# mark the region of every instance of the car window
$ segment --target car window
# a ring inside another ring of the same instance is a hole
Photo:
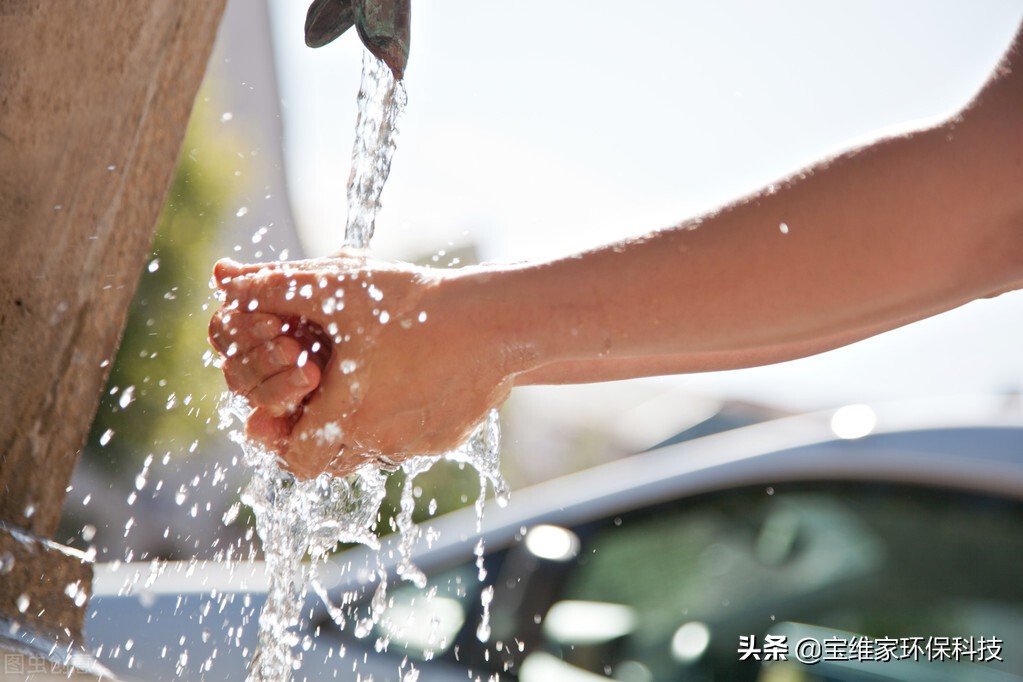
[[[584,544],[542,622],[542,642],[521,663],[522,682],[577,679],[668,680],[679,679],[765,682],[869,679],[888,680],[1023,680],[1023,504],[1017,501],[927,489],[861,484],[803,484],[731,491],[633,513],[579,532]],[[812,639],[823,649],[814,666],[796,662],[795,645]],[[889,646],[894,639],[900,658],[871,660],[879,640]],[[950,659],[957,637],[960,662]],[[849,661],[858,646],[862,661]],[[993,658],[991,644],[1001,644]]]

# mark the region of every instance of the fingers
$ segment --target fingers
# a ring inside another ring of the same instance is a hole
[[[270,269],[276,266],[276,263],[253,264],[245,264],[239,263],[229,258],[225,258],[218,261],[214,266],[213,274],[216,282],[221,288],[233,278],[249,274],[253,274],[265,269]]]
[[[316,389],[320,382],[321,372],[317,365],[310,361],[301,367],[294,367],[258,382],[247,394],[248,400],[254,405],[261,407],[276,417],[286,416],[294,412],[310,392]]]
[[[225,356],[248,352],[258,346],[274,339],[284,332],[284,321],[278,316],[266,313],[244,313],[221,308],[212,316],[209,328],[209,339],[212,345]]]
[[[330,433],[320,439],[296,437],[295,430],[296,416],[277,417],[258,407],[251,414],[246,425],[246,436],[282,458],[287,469],[300,479],[312,479],[325,472],[341,477],[353,473],[357,467],[365,463],[366,459],[359,457],[346,457],[344,445]],[[332,431],[329,427],[324,431]]]
[[[287,336],[279,336],[272,340],[264,342],[244,352],[236,352],[226,357],[223,369],[231,390],[244,395],[250,393],[257,384],[281,372],[297,367],[303,350],[298,341]]]
[[[343,249],[333,257],[292,261],[280,261],[250,264],[243,264],[228,258],[219,260],[214,266],[214,278],[220,288],[224,288],[232,279],[265,272],[282,271],[293,272],[331,270],[347,270],[358,269],[364,266],[367,260],[365,254],[357,250]]]
[[[287,417],[275,417],[266,410],[261,408],[256,408],[249,417],[246,424],[246,435],[249,439],[259,443],[269,450],[283,456],[286,452],[288,436],[290,436],[294,419]]]
[[[325,321],[323,304],[318,295],[322,282],[326,283],[328,278],[305,271],[281,268],[260,271],[256,274],[243,274],[225,279],[222,288],[227,296],[227,308],[243,312],[269,311],[284,317],[288,316],[321,323]]]

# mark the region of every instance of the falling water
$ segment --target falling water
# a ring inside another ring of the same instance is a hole
[[[389,67],[365,50],[358,102],[359,110],[352,156],[352,165],[348,183],[348,216],[343,246],[362,249],[367,248],[374,233],[376,215],[380,207],[380,198],[390,172],[391,161],[396,147],[397,120],[403,111],[407,100],[404,82],[395,80]]]
[[[358,542],[373,547],[380,547],[373,529],[385,491],[386,475],[368,465],[344,479],[323,475],[314,480],[299,480],[279,467],[277,457],[250,442],[236,429],[232,437],[241,445],[254,476],[241,497],[254,511],[257,531],[262,541],[269,584],[268,598],[259,618],[259,645],[249,670],[249,682],[286,682],[302,663],[295,651],[301,606],[310,588],[326,601],[327,592],[316,580],[315,567],[340,543]],[[372,237],[382,190],[388,175],[395,146],[396,121],[406,102],[404,85],[394,80],[388,67],[366,52],[359,95],[359,112],[348,193],[349,211],[344,243],[346,247],[367,248]],[[499,422],[496,411],[491,411],[463,445],[447,455],[412,458],[401,465],[406,477],[396,524],[400,533],[398,575],[422,587],[427,579],[410,557],[421,530],[413,523],[415,478],[442,458],[469,464],[479,472],[481,485],[476,505],[477,517],[481,520],[489,483],[499,504],[506,504],[509,490],[499,471]],[[370,623],[355,623],[355,636],[365,636],[386,607],[386,572],[380,568],[380,583],[374,596]],[[226,401],[222,413],[224,425],[245,421],[250,411],[242,398],[233,397]],[[343,611],[328,602],[327,609],[339,626],[345,627]],[[477,563],[482,580],[482,540],[477,546]]]

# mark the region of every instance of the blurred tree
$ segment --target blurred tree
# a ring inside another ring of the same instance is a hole
[[[218,131],[213,135],[207,82],[198,96],[168,199],[161,214],[150,261],[143,269],[122,340],[82,457],[90,461],[133,475],[147,454],[178,450],[199,440],[200,445],[214,428],[217,399],[224,386],[218,371],[203,367],[202,359],[207,351],[206,332],[211,291],[209,285],[215,239],[238,181],[230,166],[234,140]]]

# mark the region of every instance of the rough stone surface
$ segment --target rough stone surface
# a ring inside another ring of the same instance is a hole
[[[55,531],[66,487],[95,410],[107,371],[114,354],[174,168],[195,95],[201,81],[223,8],[223,0],[74,0],[0,0],[0,377],[0,519],[47,538]]]
[[[0,525],[0,619],[18,623],[28,629],[67,643],[81,639],[84,614],[83,607],[92,585],[92,567],[82,554],[52,542],[36,538],[21,531]]]
[[[0,564],[11,554],[14,560],[0,580],[0,620],[56,636],[79,637],[84,609],[65,594],[66,586],[80,581],[87,592],[92,568],[55,545],[26,537],[49,538],[56,530],[66,487],[91,422],[171,180],[190,113],[215,37],[225,0],[60,0],[0,0],[0,382],[0,521],[9,528],[0,534]]]

